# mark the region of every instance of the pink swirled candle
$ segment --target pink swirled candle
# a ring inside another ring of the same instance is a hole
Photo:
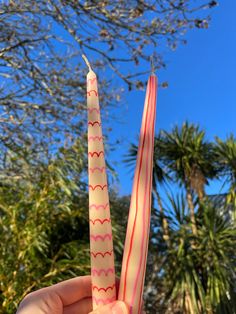
[[[129,215],[126,236],[123,258],[119,292],[118,299],[126,302],[130,307],[130,313],[135,314],[141,313],[142,309],[143,288],[144,284],[145,276],[148,247],[150,223],[151,205],[152,180],[153,166],[154,137],[155,129],[156,105],[157,82],[157,78],[153,73],[149,78],[147,87],[139,142],[137,159],[131,199]]]
[[[105,160],[104,155],[104,150],[98,93],[97,80],[96,74],[92,70],[87,59],[84,55],[83,57],[90,70],[87,75],[87,99],[88,121],[88,166],[89,188],[89,211],[90,233],[91,272],[92,280],[92,289],[93,309],[111,302],[116,299],[115,273],[114,262],[112,232],[110,212]]]

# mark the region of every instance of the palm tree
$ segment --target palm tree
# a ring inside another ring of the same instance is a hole
[[[185,122],[182,126],[182,128],[175,126],[171,132],[162,131],[159,142],[161,154],[161,159],[167,167],[175,180],[185,187],[186,191],[187,200],[190,212],[190,216],[192,231],[194,235],[197,235],[197,229],[194,209],[193,196],[193,191],[197,194],[200,202],[203,201],[205,194],[204,186],[208,183],[208,179],[214,178],[216,174],[216,170],[214,166],[214,154],[212,144],[211,144],[205,140],[205,131],[199,129],[199,126]]]
[[[220,174],[225,178],[225,182],[223,183],[228,183],[230,186],[228,195],[227,199],[227,203],[232,204],[236,209],[236,138],[235,138],[232,133],[225,141],[223,141],[217,137],[216,138],[216,143],[215,150],[217,161],[218,166],[220,171]]]
[[[219,212],[220,204],[211,202],[205,194],[205,187],[209,179],[217,177],[219,169],[223,175],[223,156],[221,164],[215,147],[205,139],[205,132],[195,125],[186,123],[181,128],[175,127],[170,133],[162,131],[155,139],[153,174],[153,196],[157,200],[160,211],[161,221],[165,243],[159,235],[160,225],[158,225],[158,232],[154,243],[150,246],[151,252],[150,281],[146,288],[155,293],[147,294],[150,313],[158,312],[157,307],[160,313],[207,314],[230,314],[236,313],[234,276],[235,270],[235,260],[236,230],[232,222]],[[160,186],[174,180],[185,188],[186,193],[174,195],[168,194],[170,207],[165,207],[165,216],[160,192]],[[132,145],[126,161],[133,164],[137,154],[137,146]],[[202,212],[198,217],[196,226],[195,211]],[[191,221],[192,233],[189,229],[189,221]],[[231,175],[231,182],[236,178]]]
[[[164,213],[164,210],[161,197],[159,191],[159,186],[163,186],[163,185],[171,180],[170,176],[167,173],[167,168],[166,170],[160,158],[161,154],[160,148],[161,150],[160,141],[160,136],[159,134],[156,138],[155,136],[154,145],[153,167],[153,180],[152,184],[153,190],[153,194],[155,197],[157,201],[159,207],[159,211],[162,223],[163,233],[163,237],[169,247],[170,245],[170,237],[169,232],[168,221]]]
[[[187,204],[182,194],[178,194],[174,197],[170,197],[170,201],[172,214],[172,222],[170,225],[172,232],[172,249],[167,251],[168,256],[162,270],[166,287],[166,300],[170,305],[170,313],[199,314],[232,314],[236,313],[235,290],[235,279],[233,278],[235,270],[235,258],[236,230],[232,222],[220,214],[216,207],[213,207],[211,203],[205,200],[203,206],[204,209],[201,224],[198,229],[197,246],[198,250],[193,250],[191,245],[192,237],[188,230],[188,221]]]

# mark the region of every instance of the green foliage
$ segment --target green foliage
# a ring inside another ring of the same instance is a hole
[[[16,306],[24,295],[35,289],[76,274],[82,274],[88,271],[89,258],[88,247],[88,228],[87,209],[81,199],[87,200],[78,180],[84,168],[84,151],[78,143],[67,150],[63,149],[58,157],[47,164],[42,164],[40,168],[35,170],[34,180],[27,180],[23,177],[8,183],[1,183],[0,190],[0,234],[1,238],[0,249],[0,278],[3,304],[1,309],[1,313],[13,313]]]
[[[193,125],[185,125],[177,134],[164,132],[164,138],[171,139],[171,145],[158,137],[155,142],[154,182],[153,189],[154,204],[152,215],[145,295],[145,300],[147,313],[226,314],[236,313],[234,276],[236,268],[235,258],[236,236],[234,217],[227,214],[227,206],[234,204],[230,201],[218,204],[205,194],[201,201],[195,188],[191,192],[191,203],[188,198],[189,192],[185,184],[178,187],[178,192],[173,193],[167,192],[182,170],[175,168],[177,159],[187,161],[190,166],[197,163],[205,176],[208,172],[203,167],[212,164],[217,178],[221,177],[224,180],[226,174],[222,169],[223,152],[229,142],[208,143]],[[84,179],[87,159],[84,146],[78,140],[70,147],[60,149],[59,153],[48,161],[35,165],[29,151],[19,149],[17,155],[11,154],[7,156],[6,164],[9,171],[14,166],[19,168],[18,176],[1,182],[0,189],[0,262],[1,302],[0,313],[14,313],[20,300],[29,292],[68,278],[89,273],[90,269],[88,217],[88,201],[86,185]],[[110,195],[113,229],[116,266],[119,275],[121,264],[130,196],[119,197],[112,191]],[[133,146],[130,152],[130,162],[134,161],[137,147]],[[232,178],[231,171],[235,171],[234,164],[227,165],[227,175]],[[193,233],[191,214],[194,214],[197,233]],[[176,155],[170,156],[169,152],[173,151],[177,142]],[[163,198],[163,187],[166,194],[168,198]],[[211,150],[206,153],[206,144]],[[185,140],[185,147],[180,143]],[[224,148],[219,152],[219,145]],[[191,204],[193,211],[188,210]],[[158,209],[155,208],[157,200]],[[31,160],[30,164],[25,160]]]
[[[234,212],[236,212],[236,140],[233,134],[232,134],[224,141],[223,142],[220,138],[216,137],[216,144],[215,149],[218,166],[220,172],[225,179],[225,183],[228,183],[230,186],[229,192],[227,196],[227,200],[228,204],[233,204],[234,208]]]
[[[84,179],[87,156],[81,142],[77,141],[74,145],[68,148],[62,148],[59,153],[48,163],[42,163],[35,168],[32,164],[21,171],[21,176],[0,184],[0,235],[1,239],[0,248],[0,298],[1,302],[0,313],[15,313],[17,305],[26,294],[37,289],[76,276],[90,273],[88,206],[88,194]],[[118,198],[115,193],[111,193],[111,205],[113,216],[113,227],[115,252],[118,272],[121,265],[122,253],[126,225],[121,223],[121,216],[123,221],[127,221],[128,204],[128,197]],[[17,160],[18,165],[24,165],[25,158],[20,159],[19,156],[12,156],[8,161],[9,165]]]
[[[184,123],[181,128],[176,125],[171,132],[161,131],[155,142],[154,167],[154,182],[153,187],[154,205],[151,228],[151,235],[147,268],[145,299],[147,313],[152,314],[160,313],[171,314],[231,314],[236,313],[236,287],[235,282],[236,260],[235,251],[236,247],[235,208],[235,199],[232,195],[235,190],[235,153],[236,141],[232,135],[226,141],[222,141],[217,138],[217,143],[209,142],[205,139],[205,131],[192,124]],[[205,185],[211,182],[210,179],[221,179],[223,187],[226,179],[228,183],[228,193],[213,197],[205,193]],[[132,145],[127,160],[130,164],[134,161],[137,154],[137,147]],[[167,184],[163,185],[163,178],[161,174],[169,174],[164,178]]]
[[[19,0],[0,3],[0,26],[1,32],[0,67],[1,73],[0,106],[1,115],[0,124],[0,238],[0,313],[14,313],[17,305],[24,295],[40,287],[45,286],[72,276],[88,273],[89,269],[88,224],[88,203],[86,185],[84,181],[86,162],[84,146],[85,138],[85,77],[84,66],[80,62],[82,53],[93,53],[93,62],[98,72],[106,67],[112,76],[112,70],[128,88],[143,88],[143,73],[136,70],[130,75],[127,64],[131,66],[148,61],[152,54],[154,66],[158,68],[165,67],[162,51],[162,42],[174,50],[180,42],[186,42],[182,36],[190,28],[207,28],[209,19],[202,10],[211,8],[217,5],[216,1],[201,1],[200,4],[193,1],[100,1],[85,1],[63,0],[49,1]],[[154,270],[151,275],[147,274],[150,291],[157,280],[161,295],[155,302],[154,312],[159,306],[164,312],[163,298],[166,294],[165,276],[156,277],[163,269],[163,262],[169,254],[170,244],[167,240],[171,235],[172,230],[168,223],[172,225],[175,219],[164,214],[159,191],[159,183],[170,180],[169,172],[173,174],[173,168],[162,163],[160,142],[157,138],[155,142],[154,179],[154,194],[162,210],[161,216],[153,209],[152,217],[150,251],[148,270]],[[111,204],[117,269],[120,269],[129,202],[129,197],[120,198],[112,193]],[[202,169],[211,170],[210,156],[204,154],[209,160],[202,164],[199,158],[203,153],[194,146],[189,146],[191,153],[181,159],[182,170],[178,167],[174,169],[177,181],[184,180],[183,174],[191,172],[192,179],[200,168],[201,179],[207,174]],[[118,89],[110,84],[109,79],[101,82],[100,99],[103,106],[116,103],[120,100],[120,93],[125,88]],[[123,55],[114,54],[116,47],[122,47]],[[198,145],[202,148],[202,137],[198,134]],[[193,164],[190,157],[192,153],[195,158]],[[108,85],[112,92],[106,93]],[[186,214],[186,223],[190,223]],[[163,87],[169,85],[164,81]]]
[[[179,182],[195,189],[198,193],[207,182],[207,179],[210,179],[216,176],[216,172],[213,161],[214,157],[213,147],[212,144],[208,143],[205,138],[205,131],[201,130],[198,125],[190,124],[186,121],[181,127],[175,126],[171,132],[162,131],[160,134],[160,139],[159,144],[161,148],[161,155],[160,157],[168,168]]]
[[[187,220],[179,219],[179,228],[171,231],[171,248],[168,252],[168,258],[164,267],[165,276],[165,280],[167,287],[167,297],[169,298],[166,302],[172,303],[183,313],[230,313],[235,306],[232,302],[235,298],[235,291],[233,291],[234,284],[232,275],[235,269],[235,255],[236,233],[233,222],[226,219],[209,203],[204,205],[204,214],[198,226],[198,235],[193,249],[191,243],[193,240],[193,236]],[[175,203],[176,213],[183,212],[183,208],[179,208],[180,203]],[[178,218],[181,215],[177,214]]]

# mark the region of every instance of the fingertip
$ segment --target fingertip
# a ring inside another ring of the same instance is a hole
[[[114,313],[115,314],[128,314],[129,312],[129,308],[127,304],[125,302],[121,301],[115,301],[114,310],[112,310],[112,314]]]
[[[127,304],[125,302],[121,301],[115,301],[107,305],[100,307],[97,309],[89,313],[90,314],[125,314],[129,314],[129,308]]]

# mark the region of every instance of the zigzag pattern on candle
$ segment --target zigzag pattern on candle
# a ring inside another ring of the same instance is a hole
[[[89,252],[91,253],[89,254],[95,258],[98,256],[104,257],[103,258],[107,255],[111,256],[113,252],[113,250],[110,251],[103,252],[99,252],[93,253],[95,252]]]
[[[103,190],[108,187],[107,186],[106,184],[102,186],[102,185],[99,184],[94,186],[93,185],[89,185],[89,189],[92,189],[93,191],[97,189],[97,188],[101,188],[99,189]]]
[[[106,205],[100,204],[101,205],[91,204],[89,207],[90,209],[95,208],[97,210],[99,210],[101,208],[105,210],[109,205],[109,203],[104,204]]]
[[[92,108],[88,108],[88,112],[91,113],[94,111],[97,112],[98,115],[100,112],[99,108],[94,107]]]
[[[101,157],[99,156],[102,155],[104,156],[104,151],[95,152],[97,151],[93,152],[88,152],[88,155],[92,157],[94,157],[96,155],[97,157]]]
[[[105,276],[108,276],[109,272],[112,273],[114,273],[114,268],[103,269],[103,268],[101,269],[92,269],[91,271],[92,275],[97,276],[95,275],[100,276],[104,273]]]
[[[97,234],[99,235],[90,235],[90,239],[95,241],[95,242],[100,239],[100,240],[104,242],[107,238],[108,239],[111,240],[112,238],[112,234],[108,233],[104,235]]]
[[[116,300],[116,297],[108,298],[102,299],[104,298],[96,298],[94,295],[92,298],[96,303],[98,306],[100,302],[101,303],[104,305],[105,305],[112,302]]]
[[[111,221],[110,217],[109,219],[106,218],[102,220],[97,218],[98,219],[93,220],[91,219],[89,220],[94,226],[98,221],[102,226],[105,222],[109,223],[111,222]]]
[[[89,125],[93,126],[97,124],[99,126],[101,126],[101,122],[97,121],[89,121],[88,124]]]
[[[101,141],[103,137],[101,136],[89,136],[88,139],[88,141],[92,141],[90,140],[95,141],[96,140]]]
[[[89,171],[93,173],[97,170],[98,171],[101,173],[105,171],[107,169],[104,167],[92,167],[94,168],[89,168]]]
[[[94,78],[90,79],[87,80],[88,84],[90,81],[91,85],[97,80],[95,76]]]
[[[97,285],[92,286],[92,290],[103,291],[105,292],[109,290],[109,289],[113,290],[116,286],[114,283],[112,286],[109,286],[105,288],[103,287],[100,288],[96,286]]]
[[[87,124],[88,134],[88,164],[89,180],[88,184],[89,190],[89,203],[90,245],[92,288],[93,310],[99,305],[108,304],[116,299],[115,273],[114,264],[114,256],[112,240],[112,233],[108,190],[108,186],[106,172],[103,143],[102,128],[102,123],[100,115],[100,111],[97,86],[95,74],[90,72],[87,78],[87,108],[88,120]]]
[[[98,92],[95,90],[91,90],[87,92],[88,97],[89,96],[93,96],[91,94],[93,91],[96,97],[98,96]]]

